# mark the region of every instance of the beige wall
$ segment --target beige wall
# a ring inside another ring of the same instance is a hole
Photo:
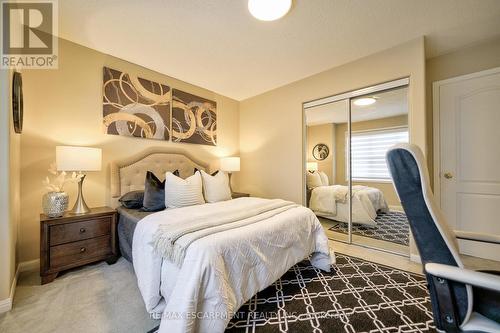
[[[335,182],[334,175],[333,159],[334,155],[334,124],[321,124],[323,125],[307,126],[307,161],[314,162],[318,162],[318,170],[325,172],[329,179],[329,183],[332,184]],[[330,151],[329,156],[325,160],[321,161],[317,161],[313,156],[312,152],[315,145],[321,143],[325,144],[329,147]]]
[[[27,70],[23,73],[25,105],[25,126],[21,142],[22,149],[21,218],[21,230],[19,242],[20,260],[24,261],[39,258],[39,214],[41,210],[41,199],[44,192],[41,181],[46,176],[49,164],[55,160],[55,145],[81,145],[99,147],[103,149],[103,171],[89,173],[84,186],[85,197],[89,206],[101,206],[110,203],[110,176],[109,163],[114,160],[123,158],[149,147],[156,146],[167,147],[172,146],[184,148],[203,160],[210,161],[216,168],[219,157],[239,154],[239,102],[196,86],[175,79],[65,40],[59,40],[59,70]],[[107,66],[166,84],[179,89],[216,101],[218,109],[218,147],[174,143],[110,135],[104,135],[102,127],[102,66]],[[66,189],[70,196],[70,206],[75,200],[76,185],[70,184]]]
[[[396,47],[329,70],[240,102],[240,146],[242,166],[239,175],[240,189],[258,196],[267,197],[279,197],[301,203],[303,202],[303,128],[302,103],[308,101],[404,77],[410,76],[409,97],[409,121],[411,129],[411,141],[419,145],[426,151],[425,74],[424,39],[420,38]]]
[[[346,163],[345,158],[345,151],[347,124],[338,124],[335,126],[336,140],[335,151],[337,152],[336,159],[336,171],[337,169],[336,178],[338,184],[347,184],[346,179],[346,172],[345,167]],[[399,126],[408,126],[408,116],[406,115],[386,118],[352,123],[352,131],[358,131],[376,129],[380,129]],[[380,189],[383,193],[389,205],[394,206],[400,206],[400,203],[392,183],[370,182],[353,182],[354,185],[364,185],[374,187]]]
[[[0,101],[1,118],[0,123],[0,198],[0,301],[9,298],[12,284],[15,277],[17,263],[16,258],[16,250],[20,208],[20,194],[19,190],[20,186],[20,135],[15,133],[13,127],[10,92],[12,88],[11,84],[12,80],[13,70],[0,70],[1,86],[2,87]]]
[[[476,72],[493,68],[500,67],[500,37],[494,39],[488,40],[444,55],[429,59],[426,62],[427,115],[427,131],[429,146],[428,164],[431,178],[431,184],[433,184],[433,151],[432,147],[433,137],[433,106],[432,83],[436,81],[447,79],[458,76]]]
[[[9,179],[10,183],[9,188],[10,198],[9,203],[10,207],[9,214],[10,212],[11,230],[11,241],[10,245],[11,251],[10,260],[11,278],[13,281],[19,261],[18,258],[18,237],[20,225],[21,202],[20,201],[21,173],[21,134],[15,133],[13,125],[12,112],[10,112],[10,138],[9,165],[10,163],[9,172]]]
[[[11,281],[11,269],[10,265],[11,249],[11,229],[9,215],[9,154],[9,110],[9,90],[10,92],[9,81],[10,73],[6,70],[0,70],[1,95],[0,102],[1,113],[0,126],[0,301],[9,297]]]

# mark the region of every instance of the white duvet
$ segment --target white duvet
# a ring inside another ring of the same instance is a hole
[[[328,272],[334,259],[330,254],[327,237],[316,216],[307,208],[298,206],[252,224],[220,232],[198,239],[187,248],[181,268],[156,253],[152,244],[153,237],[160,226],[173,225],[180,222],[186,214],[199,214],[204,211],[208,216],[218,212],[223,216],[225,211],[239,207],[243,210],[260,202],[265,205],[269,200],[257,198],[241,198],[223,202],[166,210],[147,216],[138,223],[133,236],[133,263],[139,287],[148,312],[161,314],[160,333],[189,332],[223,332],[232,316],[246,301],[281,277],[290,267],[312,254],[311,263],[316,267]]]
[[[317,215],[348,223],[349,217],[348,187],[343,185],[332,185],[330,186],[320,186],[313,189],[311,195],[309,206]],[[377,211],[388,211],[388,206],[382,193],[379,189],[357,185],[352,187],[352,195],[351,199],[352,205],[352,219],[353,223],[372,225],[376,224],[375,219],[377,215]]]

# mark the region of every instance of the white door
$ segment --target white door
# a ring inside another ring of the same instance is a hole
[[[435,107],[438,111],[435,119],[438,123],[439,135],[439,166],[436,174],[440,195],[440,205],[452,229],[500,235],[500,68],[435,83],[434,90]],[[500,260],[500,245],[466,241],[460,241],[461,253],[497,260]]]

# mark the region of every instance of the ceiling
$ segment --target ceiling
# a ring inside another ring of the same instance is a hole
[[[408,88],[406,87],[367,95],[361,97],[372,97],[377,100],[374,104],[366,106],[358,106],[353,103],[351,113],[351,122],[358,122],[385,118],[408,114]],[[342,100],[336,102],[311,108],[306,110],[306,125],[311,126],[333,123],[337,124],[342,123],[347,123],[348,119],[348,100]]]
[[[500,34],[500,0],[295,0],[291,12],[282,19],[271,22],[258,21],[249,14],[246,0],[150,0],[146,1],[128,0],[59,0],[59,35],[63,38],[197,85],[238,100],[242,100],[339,65],[397,45],[422,35],[426,36],[427,57],[432,57]]]

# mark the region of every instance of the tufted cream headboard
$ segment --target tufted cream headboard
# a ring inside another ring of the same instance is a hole
[[[175,148],[150,148],[129,158],[111,163],[111,198],[117,198],[131,191],[144,189],[145,177],[147,171],[151,171],[159,178],[163,180],[167,171],[173,172],[178,169],[182,178],[192,175],[195,167],[201,170],[208,171],[208,163],[203,162],[192,156],[183,149]]]

